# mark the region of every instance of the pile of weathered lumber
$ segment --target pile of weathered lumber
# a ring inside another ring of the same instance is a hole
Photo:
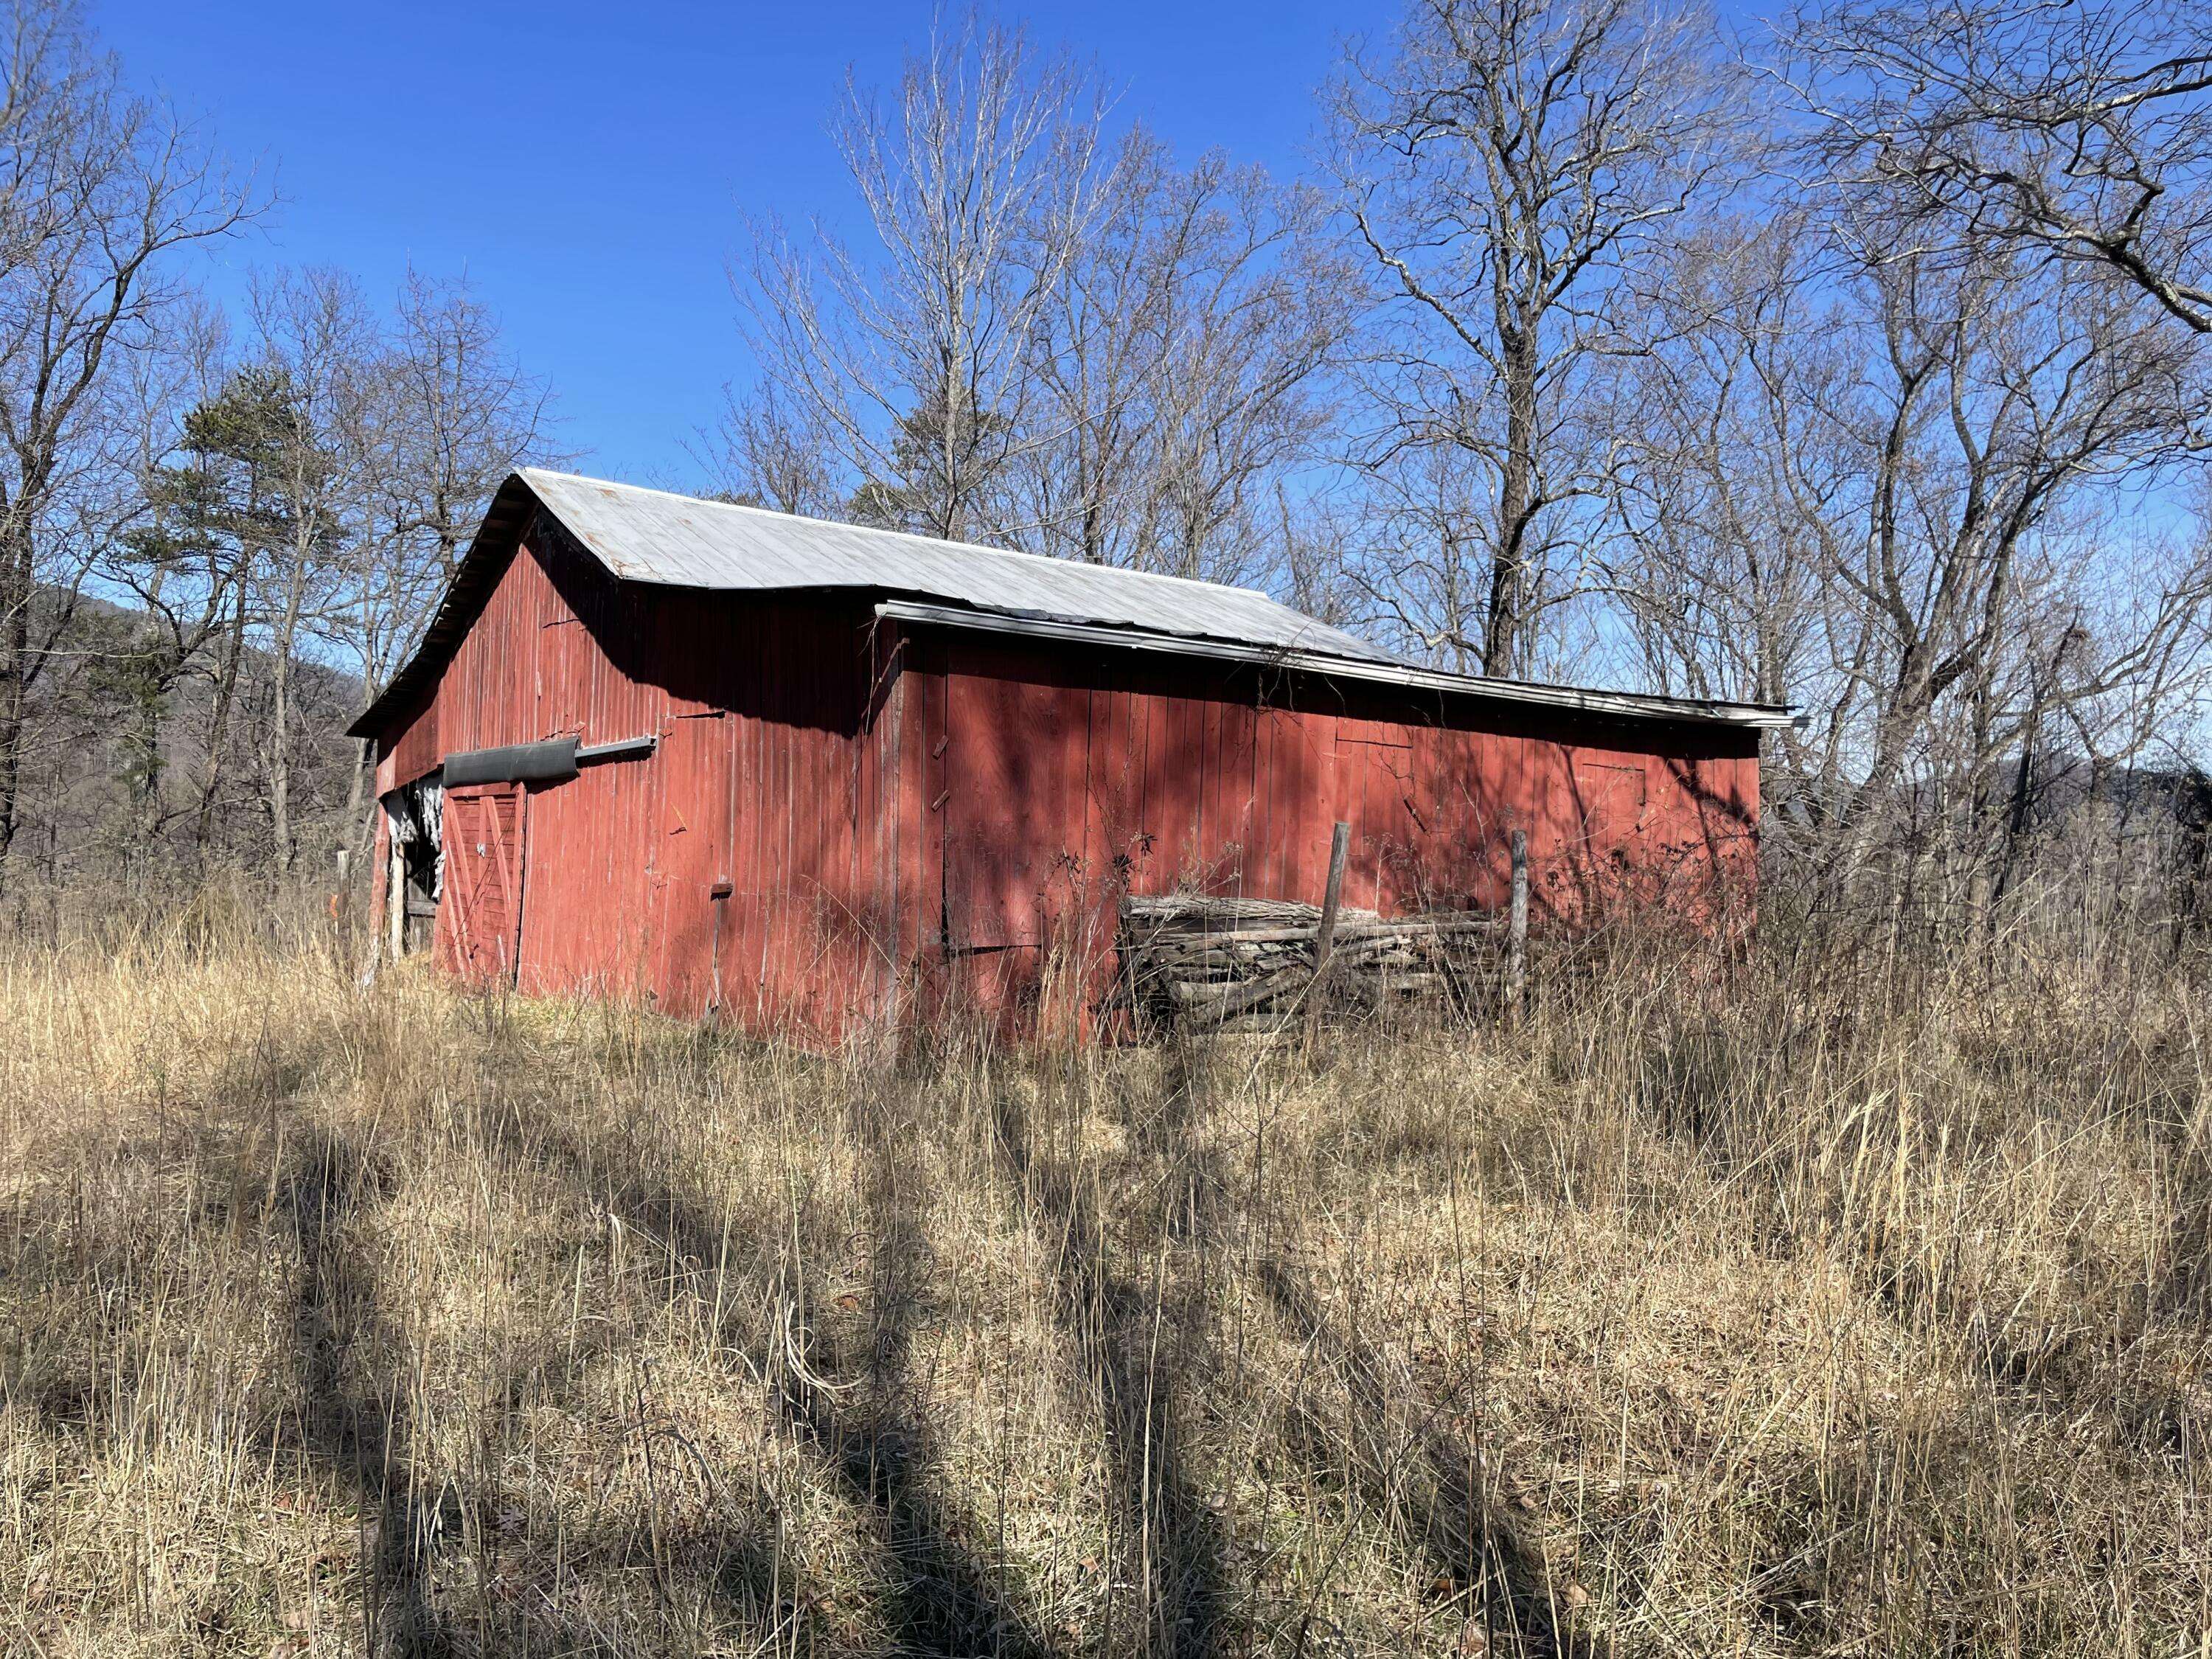
[[[1503,969],[1507,919],[1488,912],[1462,911],[1386,919],[1370,910],[1339,909],[1323,947],[1323,910],[1304,903],[1175,895],[1127,897],[1121,903],[1118,947],[1124,992],[1139,1018],[1152,1025],[1228,1030],[1273,1029],[1315,1001],[1338,1010],[1374,1010],[1419,1000],[1463,1006],[1479,988],[1496,986]]]

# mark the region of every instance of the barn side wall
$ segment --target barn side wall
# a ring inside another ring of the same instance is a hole
[[[1734,728],[1617,720],[1134,652],[1085,651],[978,634],[920,632],[906,642],[908,738],[902,747],[908,883],[921,939],[945,942],[956,988],[995,1004],[1034,993],[1040,963],[1056,949],[1094,988],[1107,966],[1118,894],[1193,890],[1317,902],[1322,892],[1333,823],[1353,830],[1344,902],[1388,913],[1503,904],[1509,888],[1510,831],[1528,832],[1536,921],[1583,921],[1620,906],[1659,907],[1707,925],[1724,908],[1747,916],[1755,877],[1759,781],[1757,733]]]
[[[515,981],[526,992],[631,996],[675,1014],[720,1011],[746,1027],[832,1040],[899,1009],[907,993],[1006,1008],[1036,995],[1048,957],[1071,961],[1069,1010],[1079,1019],[1109,975],[1115,903],[1122,892],[1180,889],[1315,901],[1322,890],[1332,823],[1353,826],[1346,902],[1393,912],[1504,902],[1511,830],[1529,832],[1538,919],[1585,920],[1618,904],[1658,905],[1700,920],[1751,902],[1759,801],[1757,734],[1733,728],[1611,720],[1185,658],[878,623],[866,599],[718,594],[617,583],[549,526],[527,533],[432,693],[393,720],[380,741],[380,790],[410,781],[455,751],[574,734],[586,744],[656,737],[651,757],[586,765],[575,779],[526,791]]]
[[[526,843],[516,984],[525,991],[632,996],[672,1013],[697,1014],[716,1006],[748,1025],[835,1035],[885,995],[892,976],[878,939],[890,909],[890,847],[881,840],[871,708],[876,693],[872,619],[866,606],[620,585],[542,523],[526,538],[423,707],[397,723],[380,747],[380,788],[393,787],[460,750],[574,735],[586,745],[650,736],[659,741],[650,757],[586,764],[574,780],[527,789],[521,830]]]

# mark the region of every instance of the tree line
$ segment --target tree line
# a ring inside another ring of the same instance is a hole
[[[138,94],[65,0],[18,0],[0,17],[0,883],[33,867],[49,877],[245,861],[283,872],[361,842],[368,786],[360,747],[340,735],[358,703],[404,660],[489,493],[517,461],[545,456],[547,392],[501,346],[495,320],[464,283],[410,271],[396,295],[373,297],[351,274],[329,269],[264,270],[227,311],[200,291],[195,254],[255,228],[272,206],[268,190],[226,166],[208,137],[158,101]]]
[[[763,222],[732,273],[758,377],[732,405],[717,451],[731,488],[768,504],[1182,574],[1255,581],[1449,667],[1796,705],[1804,719],[1770,749],[1767,847],[1827,899],[1872,891],[1986,917],[2021,881],[2031,842],[2069,844],[2050,871],[2077,868],[2087,820],[2105,825],[2098,856],[2154,855],[2163,894],[2203,892],[2212,798],[2201,761],[2212,558],[2203,525],[2207,338],[2212,332],[2212,12],[2169,0],[1832,0],[1732,35],[1698,0],[1408,0],[1387,31],[1351,44],[1322,97],[1309,176],[1279,182],[1213,154],[1183,166],[1141,125],[1118,129],[1097,81],[1017,32],[976,21],[933,36],[888,98],[851,87],[833,125],[865,232],[852,240]]]
[[[2212,349],[2212,19],[2181,0],[1818,0],[1731,32],[1698,0],[1406,0],[1385,27],[1350,42],[1316,104],[1311,161],[1290,179],[1220,152],[1181,158],[1082,61],[981,15],[939,21],[887,88],[849,82],[828,124],[852,185],[846,224],[749,220],[730,269],[748,374],[695,453],[732,498],[1102,563],[1260,585],[1426,660],[1468,671],[1796,704],[1804,719],[1770,748],[1767,848],[1827,897],[1871,892],[1991,916],[2085,854],[2158,865],[2157,892],[2203,891],[2212,793],[2201,773],[2212,554],[2204,530],[2206,352]],[[239,234],[268,204],[193,131],[138,96],[59,0],[14,0],[0,148],[0,870],[35,820],[51,848],[109,840],[123,857],[298,862],[357,837],[366,786],[337,716],[402,659],[485,498],[518,459],[549,457],[546,397],[465,286],[416,276],[386,301],[337,271],[273,272],[227,318],[191,291],[193,248]]]

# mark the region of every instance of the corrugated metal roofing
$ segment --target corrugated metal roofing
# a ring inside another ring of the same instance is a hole
[[[543,510],[620,580],[678,587],[739,591],[856,589],[1026,621],[1045,634],[1057,629],[1126,632],[1131,641],[1187,640],[1227,654],[1272,652],[1310,672],[1327,672],[1332,661],[1403,671],[1442,690],[1583,706],[1602,696],[1609,712],[1639,718],[1765,726],[1786,722],[1786,709],[1612,693],[1560,692],[1414,668],[1391,653],[1253,591],[809,519],[532,468],[512,476],[497,493],[414,656],[348,730],[357,738],[380,737],[388,716],[434,682],[475,619],[533,513]]]
[[[1384,651],[1254,591],[788,514],[530,468],[520,475],[560,523],[620,579],[714,590],[871,589],[952,602],[990,611],[1386,662],[1398,660]]]

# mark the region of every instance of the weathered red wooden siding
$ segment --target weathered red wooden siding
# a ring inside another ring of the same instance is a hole
[[[1502,903],[1507,890],[1510,831],[1528,831],[1537,912],[1576,920],[1623,899],[1702,914],[1725,891],[1748,898],[1758,808],[1757,738],[1747,731],[1626,722],[1364,685],[1331,685],[1236,665],[941,633],[908,641],[908,801],[915,804],[905,877],[921,895],[920,934],[946,947],[957,986],[991,1004],[1031,994],[1041,961],[1054,948],[1097,968],[1105,962],[1118,894],[1189,889],[1274,898],[1319,899],[1333,823],[1353,826],[1345,902],[1387,912]]]
[[[380,786],[403,784],[458,750],[576,734],[585,744],[657,736],[652,757],[587,765],[575,779],[526,793],[515,981],[526,991],[633,995],[674,1013],[719,1009],[744,1025],[830,1039],[889,1011],[908,986],[1003,1006],[1035,995],[1046,957],[1061,952],[1077,988],[1094,993],[1109,966],[1115,902],[1121,892],[1181,888],[1313,900],[1321,895],[1332,823],[1354,826],[1346,902],[1389,911],[1503,902],[1510,830],[1529,831],[1538,911],[1574,919],[1625,895],[1697,910],[1726,884],[1749,890],[1759,787],[1755,732],[1615,721],[1181,658],[878,624],[866,600],[719,594],[623,585],[541,527],[527,535],[431,694],[380,743]]]
[[[435,699],[421,700],[398,720],[380,744],[375,785],[380,796],[417,779],[441,765],[442,754],[439,743]]]
[[[714,1000],[748,1024],[833,1034],[884,991],[889,959],[873,942],[888,915],[878,890],[889,847],[880,836],[868,714],[872,673],[868,608],[623,586],[542,531],[527,537],[456,651],[428,706],[397,736],[380,780],[388,787],[428,769],[411,758],[432,731],[430,764],[454,751],[576,734],[586,745],[656,735],[659,747],[649,758],[587,764],[575,779],[529,791],[517,984],[525,990],[635,995],[672,1012],[702,1013]]]

